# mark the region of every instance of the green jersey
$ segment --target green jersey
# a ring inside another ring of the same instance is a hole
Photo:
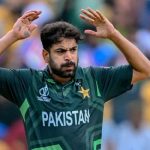
[[[53,79],[49,73],[48,67],[44,70],[20,69],[18,70],[0,69],[0,94],[7,98],[18,106],[21,112],[24,121],[26,132],[29,150],[100,150],[101,146],[101,135],[104,103],[108,100],[123,93],[131,88],[132,70],[131,66],[126,65],[126,66],[103,68],[95,68],[91,67],[87,68],[82,68],[78,67],[76,71],[75,78],[71,81],[65,84],[61,84],[53,80]]]

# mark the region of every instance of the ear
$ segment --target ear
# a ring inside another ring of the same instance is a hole
[[[45,61],[47,64],[49,61],[49,52],[47,50],[43,49],[42,54]]]

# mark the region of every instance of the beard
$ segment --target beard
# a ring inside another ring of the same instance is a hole
[[[60,65],[60,67],[56,67],[58,66],[57,63],[56,63],[51,59],[49,63],[50,68],[52,72],[52,74],[54,74],[60,77],[65,78],[73,78],[75,75],[76,70],[77,66],[75,63],[76,62],[69,61],[65,63]],[[67,69],[67,67],[71,67],[73,69]]]

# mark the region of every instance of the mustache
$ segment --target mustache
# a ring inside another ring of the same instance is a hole
[[[69,62],[62,64],[61,67],[67,67],[73,65],[75,66],[75,63],[73,61],[69,61]]]

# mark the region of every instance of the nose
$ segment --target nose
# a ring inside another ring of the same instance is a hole
[[[71,52],[70,51],[66,51],[65,56],[64,54],[64,59],[68,61],[69,60],[71,60],[72,56]]]

